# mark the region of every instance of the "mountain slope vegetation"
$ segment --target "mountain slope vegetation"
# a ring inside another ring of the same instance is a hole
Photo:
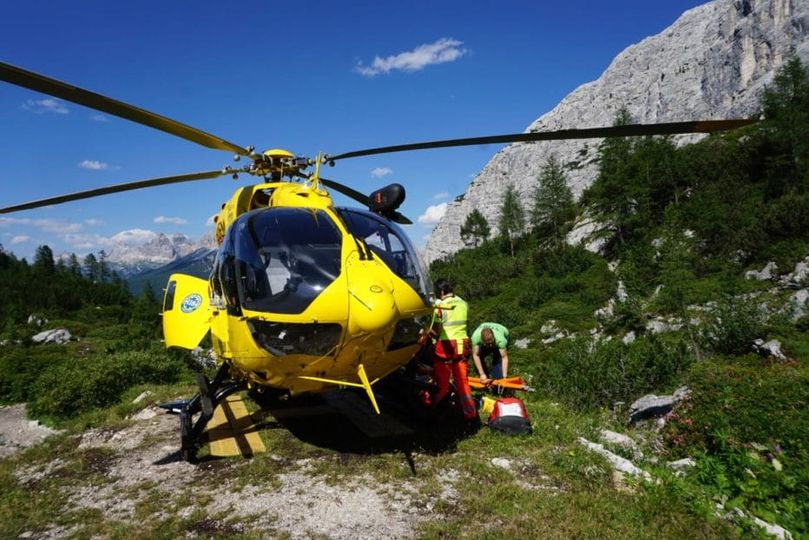
[[[601,223],[599,256],[563,240],[576,224],[569,219],[555,235],[556,225],[536,221],[532,230],[515,239],[512,231],[431,265],[433,276],[453,279],[460,295],[470,301],[470,326],[489,320],[505,323],[526,348],[512,352],[514,370],[529,377],[543,395],[584,413],[620,409],[647,392],[667,393],[687,384],[691,394],[667,418],[666,426],[658,435],[659,453],[667,458],[697,457],[696,472],[688,478],[727,508],[739,508],[804,535],[809,529],[809,412],[806,408],[809,384],[809,318],[805,313],[806,273],[800,269],[809,255],[809,83],[806,69],[795,57],[786,64],[762,98],[763,121],[751,127],[679,147],[668,138],[611,139],[601,143],[599,176],[580,201],[578,215]],[[755,340],[777,340],[784,351],[764,357],[753,353]],[[745,273],[771,263],[782,271],[765,280],[746,279]],[[631,122],[623,111],[615,121]],[[514,204],[504,196],[503,206]]]

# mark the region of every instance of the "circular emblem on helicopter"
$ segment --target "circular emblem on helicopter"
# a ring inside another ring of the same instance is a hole
[[[370,289],[371,292],[376,293],[382,293],[383,291],[382,287],[381,287],[378,285],[371,285],[369,289]]]
[[[182,301],[180,308],[183,313],[190,313],[196,310],[202,303],[202,295],[195,293],[193,293],[186,296]]]

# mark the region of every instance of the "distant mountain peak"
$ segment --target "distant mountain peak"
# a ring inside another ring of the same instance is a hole
[[[139,244],[122,241],[117,242],[109,251],[107,260],[115,270],[125,277],[160,267],[171,263],[201,249],[209,250],[216,246],[208,240],[213,238],[212,233],[207,233],[198,241],[193,240],[183,233],[174,233],[168,234],[159,231],[144,242]]]

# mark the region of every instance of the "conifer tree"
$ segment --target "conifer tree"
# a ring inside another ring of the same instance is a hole
[[[460,231],[462,239],[466,245],[472,245],[476,247],[483,241],[489,238],[490,228],[488,222],[478,209],[474,209],[467,217]]]
[[[89,253],[84,259],[84,272],[87,278],[93,281],[98,281],[100,275],[99,268],[98,260],[93,253]]]
[[[35,253],[33,266],[34,270],[49,275],[54,273],[55,265],[53,253],[50,247],[46,245],[42,245],[37,248]]]
[[[107,260],[107,255],[104,249],[99,251],[98,257],[99,279],[102,282],[108,282],[110,277],[110,273],[109,266]]]
[[[567,184],[565,175],[562,167],[555,155],[551,155],[542,168],[538,180],[539,184],[534,192],[534,200],[530,215],[532,228],[537,233],[543,236],[547,235],[554,239],[560,237],[561,227],[565,222],[573,217],[575,210],[572,192]]]
[[[520,201],[518,193],[513,184],[510,184],[504,193],[498,225],[501,237],[509,244],[511,256],[514,257],[514,242],[524,228],[525,224],[524,210]]]
[[[809,74],[796,55],[792,55],[776,75],[772,85],[766,89],[762,97],[762,107],[766,123],[773,128],[764,132],[773,145],[769,148],[768,165],[771,185],[774,180],[779,183],[777,192],[769,195],[779,195],[788,190],[789,183],[794,185],[795,180],[801,179],[805,190],[809,182],[809,126]]]
[[[68,268],[71,274],[75,276],[81,276],[81,267],[77,257],[75,253],[71,253],[69,257]]]

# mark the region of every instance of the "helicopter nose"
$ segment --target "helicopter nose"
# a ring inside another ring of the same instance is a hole
[[[350,273],[349,298],[349,330],[352,334],[356,332],[373,333],[390,326],[397,318],[398,314],[392,283],[385,273],[385,269],[381,268],[376,264],[368,264],[368,261],[362,261],[366,264],[356,265]]]

